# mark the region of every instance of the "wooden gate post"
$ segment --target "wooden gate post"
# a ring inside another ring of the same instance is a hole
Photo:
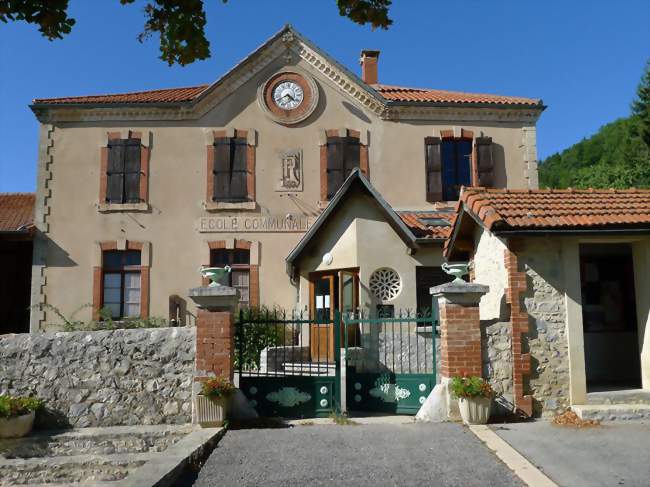
[[[440,372],[441,383],[445,388],[453,376],[465,374],[482,377],[482,351],[479,309],[479,302],[482,296],[489,291],[489,287],[483,284],[460,282],[451,282],[429,289],[433,298],[438,300],[440,331]],[[452,420],[458,417],[458,406],[456,401],[451,398],[447,389],[447,407],[448,415]]]

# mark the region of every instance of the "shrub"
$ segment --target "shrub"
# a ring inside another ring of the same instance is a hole
[[[202,384],[202,394],[212,400],[221,400],[230,398],[235,392],[236,388],[228,379],[222,376],[210,379]]]
[[[5,395],[0,395],[0,418],[13,418],[27,414],[32,411],[37,411],[43,407],[43,401],[32,397],[20,397]]]
[[[472,398],[479,397],[488,398],[494,396],[494,391],[488,382],[477,376],[456,376],[452,378],[450,387],[455,397],[460,398]]]

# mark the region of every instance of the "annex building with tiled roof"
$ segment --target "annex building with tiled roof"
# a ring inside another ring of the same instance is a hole
[[[35,97],[31,107],[40,124],[38,189],[35,196],[31,331],[59,329],[56,316],[37,305],[48,302],[66,314],[90,302],[78,315],[85,320],[108,312],[117,321],[132,317],[162,317],[180,325],[193,326],[197,311],[187,291],[204,283],[197,270],[201,266],[231,267],[223,282],[238,290],[240,308],[276,308],[313,317],[332,317],[343,312],[395,315],[404,311],[427,312],[434,306],[429,290],[452,279],[441,270],[446,260],[473,260],[472,278],[490,285],[490,291],[480,303],[486,341],[501,348],[484,355],[484,366],[493,385],[516,408],[527,413],[549,413],[570,404],[571,372],[566,365],[569,347],[563,328],[566,317],[580,312],[580,283],[564,289],[564,274],[601,276],[601,245],[615,240],[621,268],[647,263],[647,194],[641,191],[539,191],[535,126],[545,107],[540,98],[483,94],[383,84],[378,51],[362,50],[360,75],[334,59],[290,26],[284,27],[228,72],[203,85],[112,94]],[[317,350],[312,346],[315,332],[334,344],[333,328],[313,330],[306,326],[295,339],[312,362],[328,361],[333,345]],[[550,366],[535,372],[529,362],[538,341],[541,360],[550,354]],[[649,289],[643,277],[635,277],[638,297]],[[531,316],[544,330],[529,338]],[[588,319],[598,324],[599,308],[593,304]],[[430,329],[426,336],[414,329],[416,340],[434,340]],[[635,303],[635,314],[647,311],[646,301]],[[606,295],[594,285],[589,298]],[[615,276],[621,286],[629,274]],[[583,252],[583,240],[595,244]]]

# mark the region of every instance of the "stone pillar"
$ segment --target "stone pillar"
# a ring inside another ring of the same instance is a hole
[[[199,306],[196,325],[196,346],[195,375],[197,379],[213,376],[223,376],[233,381],[234,347],[234,311],[238,302],[238,290],[225,286],[192,288],[188,296]]]
[[[457,375],[469,375],[482,376],[481,334],[479,312],[479,302],[482,296],[489,290],[488,286],[474,283],[462,283],[452,282],[431,288],[430,291],[434,298],[438,300],[440,327],[441,355],[440,378],[450,378]]]
[[[489,290],[488,286],[474,283],[468,283],[459,280],[431,288],[430,292],[434,299],[438,300],[440,331],[440,345],[441,355],[439,375],[440,383],[434,388],[418,413],[415,419],[430,422],[460,419],[457,400],[451,396],[448,385],[453,376],[464,374],[482,376],[481,335],[479,313],[479,300]]]

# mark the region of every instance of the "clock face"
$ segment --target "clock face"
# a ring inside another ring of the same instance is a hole
[[[302,103],[304,96],[304,92],[300,85],[293,81],[289,80],[282,80],[273,88],[273,100],[278,107],[284,110],[291,110],[297,108]]]

